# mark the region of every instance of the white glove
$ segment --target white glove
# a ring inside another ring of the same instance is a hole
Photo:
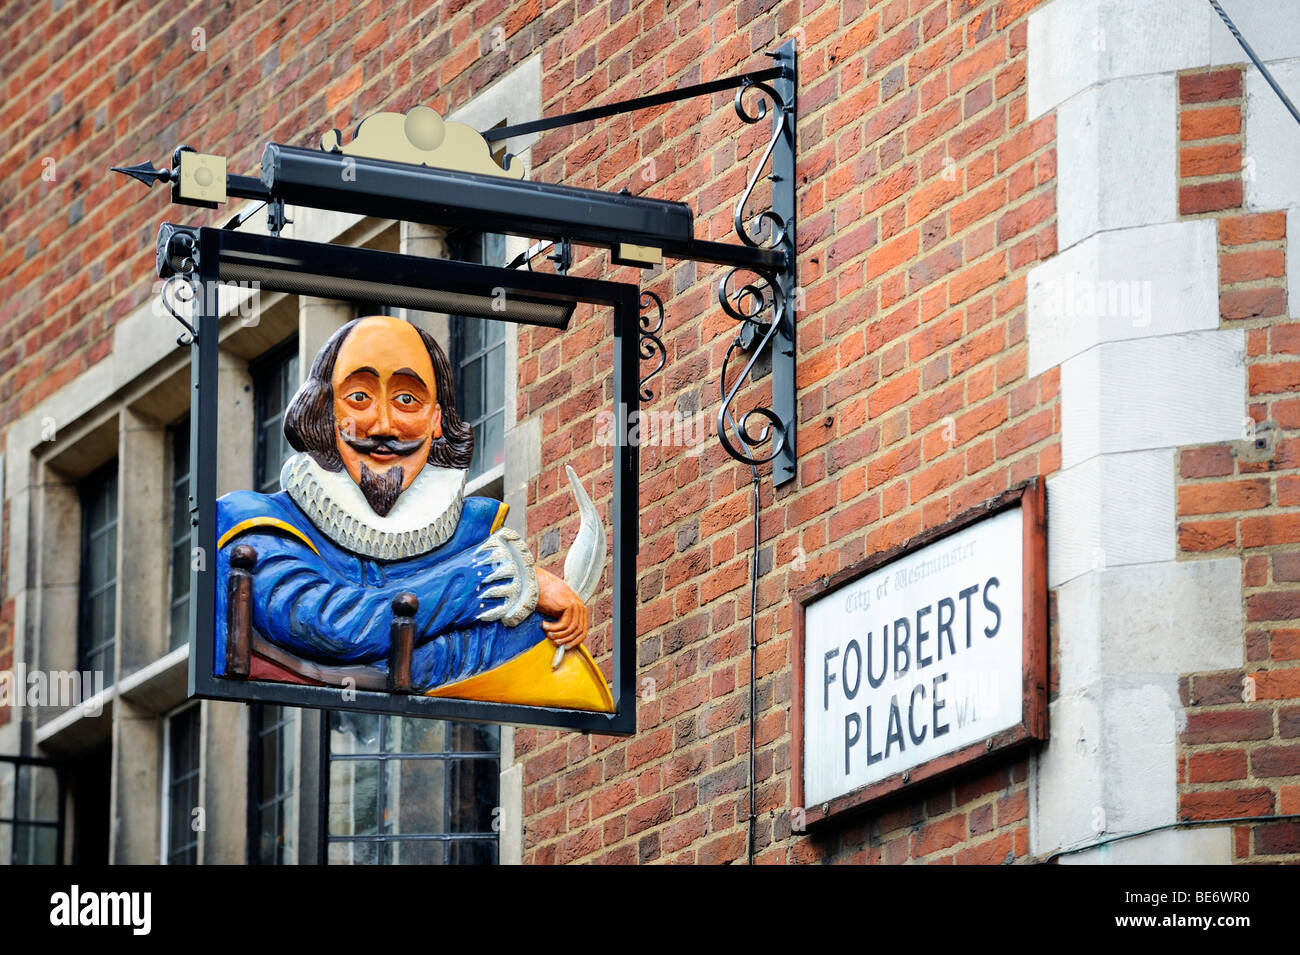
[[[477,548],[475,566],[490,566],[492,571],[480,579],[483,584],[502,582],[481,592],[480,600],[503,598],[503,604],[485,610],[477,619],[487,621],[500,621],[509,628],[516,626],[535,610],[539,594],[533,556],[515,531],[502,527]]]

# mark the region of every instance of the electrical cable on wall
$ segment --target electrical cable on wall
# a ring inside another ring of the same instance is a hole
[[[1220,17],[1233,36],[1297,122],[1300,123],[1300,111],[1290,99],[1241,33],[1233,21],[1217,0],[1209,0],[1211,5]]]
[[[751,561],[749,641],[749,727],[747,863],[753,866],[755,855],[756,822],[755,801],[756,695],[756,657],[757,653],[756,624],[758,572],[760,533],[760,498],[759,473],[756,466],[751,466],[753,501],[753,547]]]
[[[1188,828],[1215,827],[1232,824],[1253,824],[1293,821],[1300,821],[1300,814],[1229,817],[1201,820],[1184,820],[1155,826],[1134,832],[1122,833],[1088,843],[1058,850],[1046,856],[1041,862],[1047,864],[1053,863],[1061,857],[1104,847],[1114,843],[1168,830]]]

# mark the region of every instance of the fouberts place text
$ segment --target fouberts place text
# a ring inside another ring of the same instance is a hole
[[[1008,510],[910,553],[806,604],[804,626],[804,800],[812,807],[969,746],[1016,725],[1022,720],[1023,596],[1023,541],[1021,512]]]

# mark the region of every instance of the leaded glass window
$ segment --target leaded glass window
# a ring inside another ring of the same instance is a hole
[[[298,346],[295,338],[268,355],[252,367],[254,380],[256,441],[255,454],[255,489],[262,493],[278,492],[280,467],[293,452],[283,432],[284,414],[299,384]]]
[[[249,813],[248,846],[249,861],[264,864],[294,864],[297,860],[297,793],[296,712],[293,708],[256,704],[250,714],[248,790]],[[299,384],[298,344],[296,337],[275,349],[253,366],[256,440],[254,485],[261,494],[278,492],[281,464],[294,452],[283,432],[284,415]]]
[[[57,769],[50,762],[29,758],[0,756],[0,862],[12,864],[30,864],[47,865],[60,863],[62,820],[62,789]]]
[[[189,493],[190,465],[190,422],[187,418],[171,428],[172,461],[171,484],[171,502],[172,522],[170,551],[171,579],[170,590],[170,620],[169,649],[176,649],[188,642],[188,615],[190,591],[190,565],[191,535]]]
[[[500,741],[497,726],[333,711],[329,713],[327,862],[331,864],[496,864],[498,857]]]
[[[470,481],[504,463],[506,332],[505,322],[453,315],[450,323],[456,388],[456,402],[461,418],[473,428],[475,441],[473,459],[467,476]],[[483,234],[452,243],[459,259],[500,267],[505,260],[505,240],[503,235]]]
[[[166,862],[170,865],[192,865],[197,863],[198,830],[195,825],[195,810],[200,804],[200,707],[195,703],[169,718],[167,749],[167,804],[168,812]]]
[[[118,491],[118,469],[115,460],[83,480],[79,489],[82,508],[82,554],[79,597],[78,667],[85,672],[102,671],[105,685],[113,683],[116,619]]]
[[[294,708],[267,704],[253,706],[250,772],[250,861],[266,865],[296,864],[297,860],[298,803],[296,774],[297,712]]]

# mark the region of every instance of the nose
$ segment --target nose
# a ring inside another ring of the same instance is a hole
[[[394,434],[391,409],[387,401],[382,401],[378,403],[376,419],[374,425],[373,434],[389,435]]]

